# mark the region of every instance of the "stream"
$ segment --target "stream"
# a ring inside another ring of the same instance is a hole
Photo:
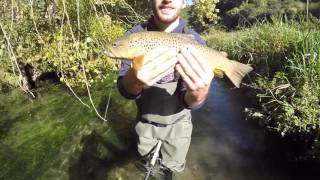
[[[109,122],[105,123],[96,117],[95,113],[79,103],[65,87],[60,85],[51,85],[40,91],[38,100],[31,100],[18,89],[9,94],[0,96],[0,112],[4,116],[0,116],[0,179],[58,179],[81,180],[132,180],[143,179],[144,173],[135,166],[138,159],[135,146],[134,123],[134,113],[132,104],[115,94],[110,106],[108,116]],[[320,180],[319,164],[308,161],[298,161],[291,158],[298,146],[286,143],[282,137],[276,134],[270,134],[256,122],[245,120],[244,108],[250,106],[253,101],[249,99],[244,89],[236,89],[228,82],[221,80],[214,80],[206,104],[199,110],[193,112],[193,131],[191,145],[187,157],[186,169],[177,178],[181,180]],[[105,109],[107,100],[105,87],[103,84],[99,91],[94,91],[96,99],[101,99],[98,107],[101,112]],[[87,97],[84,92],[83,97]]]
[[[268,136],[256,123],[245,120],[244,108],[252,102],[241,89],[234,89],[228,82],[217,80],[213,82],[210,94],[204,107],[193,114],[194,129],[191,147],[187,159],[187,167],[181,179],[228,180],[287,180],[299,179],[303,180],[312,179],[320,179],[320,175],[316,167],[308,167],[301,163],[297,163],[286,159],[285,146],[281,141],[281,137],[277,136]]]

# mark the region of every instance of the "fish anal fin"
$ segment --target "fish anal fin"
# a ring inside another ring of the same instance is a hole
[[[242,80],[244,76],[253,70],[253,68],[251,66],[235,61],[232,60],[230,65],[225,71],[226,76],[227,76],[234,85],[238,88],[239,88]]]
[[[222,78],[224,77],[224,72],[222,70],[218,69],[214,69],[213,72],[215,77]]]
[[[134,58],[133,57],[132,64],[132,69],[136,72],[141,69],[144,63],[144,56],[142,55],[140,55],[138,56]]]

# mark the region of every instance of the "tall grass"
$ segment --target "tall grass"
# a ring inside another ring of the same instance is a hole
[[[287,58],[293,55],[293,53],[298,51],[303,48],[303,42],[310,34],[320,30],[318,25],[320,21],[316,19],[314,19],[309,23],[301,21],[300,22],[294,21],[289,21],[279,18],[273,18],[273,22],[267,23],[263,22],[255,24],[252,28],[245,28],[238,31],[228,32],[212,29],[207,32],[204,36],[207,41],[207,44],[215,49],[222,50],[228,53],[230,58],[243,62],[252,64],[255,68],[255,72],[264,76],[266,75],[273,74],[277,71],[284,69],[287,64]]]

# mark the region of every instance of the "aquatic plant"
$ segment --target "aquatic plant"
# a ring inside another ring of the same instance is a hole
[[[97,118],[94,112],[86,107],[81,105],[63,85],[47,83],[45,87],[38,90],[39,99],[31,99],[18,89],[13,90],[6,94],[0,93],[0,130],[0,179],[16,180],[23,179],[67,179],[81,177],[86,177],[93,173],[100,174],[106,177],[111,170],[120,162],[127,163],[124,159],[120,158],[113,153],[123,153],[122,156],[130,160],[130,156],[134,157],[134,151],[128,152],[124,151],[130,148],[133,136],[134,115],[135,109],[132,103],[127,102],[115,91],[112,92],[112,97],[110,104],[110,108],[106,117],[110,123],[106,123]],[[106,91],[110,90],[110,82],[100,82],[100,85],[95,85],[94,93],[96,106],[104,113],[107,101]],[[89,101],[83,90],[75,89],[80,96],[85,102]],[[91,172],[87,172],[89,166],[93,168]],[[110,78],[111,83],[114,80]]]

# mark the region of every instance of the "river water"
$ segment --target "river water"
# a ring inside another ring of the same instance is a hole
[[[26,98],[10,98],[20,102],[12,103],[13,110],[7,109],[6,96],[2,96],[4,102],[0,103],[0,110],[5,116],[0,116],[0,121],[11,123],[0,124],[0,136],[3,140],[0,144],[0,170],[0,179],[39,179],[53,179],[96,180],[143,179],[144,173],[137,169],[136,165],[137,159],[133,126],[134,114],[130,118],[127,113],[121,113],[125,105],[112,106],[116,101],[111,102],[110,117],[110,122],[106,123],[94,118],[94,114],[81,105],[70,95],[66,89],[58,86],[44,91],[39,99],[30,101]],[[222,80],[215,80],[212,84],[211,90],[206,103],[201,109],[193,112],[193,123],[194,127],[191,145],[187,157],[186,169],[179,175],[178,179],[183,180],[320,180],[320,167],[310,163],[293,161],[288,154],[292,154],[297,146],[292,146],[283,142],[283,138],[266,132],[254,122],[245,120],[244,108],[252,104],[246,93],[243,89],[236,89],[229,83]],[[61,151],[61,146],[69,151]],[[105,94],[105,89],[100,93]],[[11,155],[15,153],[21,156]]]
[[[311,164],[299,162],[290,159],[288,155],[293,153],[295,149],[290,149],[281,137],[267,133],[255,122],[245,120],[244,108],[252,105],[252,100],[248,98],[245,90],[233,88],[232,84],[222,80],[215,80],[212,85],[211,90],[206,103],[201,109],[193,112],[193,123],[194,127],[191,145],[187,157],[186,169],[177,178],[181,180],[320,180],[320,172],[317,167]],[[143,179],[134,167],[133,163],[129,162],[121,167],[118,166],[113,173],[109,174],[109,179]],[[136,157],[131,160],[135,161]]]
[[[281,137],[269,136],[255,123],[245,120],[244,108],[251,104],[252,100],[248,98],[243,90],[239,89],[234,89],[231,84],[223,81],[214,81],[206,105],[201,109],[193,113],[194,128],[191,147],[187,159],[187,166],[185,172],[181,175],[181,179],[226,180],[284,180],[299,179],[303,180],[310,179],[320,179],[318,171],[316,167],[308,167],[303,164],[288,160],[286,157],[286,149],[283,148],[284,144],[281,141]]]

